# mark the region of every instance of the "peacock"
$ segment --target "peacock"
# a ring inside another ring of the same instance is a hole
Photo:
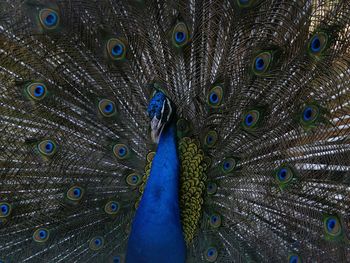
[[[35,262],[187,263],[277,262],[300,263],[313,262],[350,262],[350,0],[0,0],[0,263]]]

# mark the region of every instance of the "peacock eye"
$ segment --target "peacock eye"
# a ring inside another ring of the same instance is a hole
[[[39,11],[39,20],[41,24],[44,28],[49,30],[57,28],[57,27],[59,23],[59,16],[57,12],[55,10],[46,8]]]
[[[287,168],[280,168],[282,169],[278,170],[277,176],[279,181],[284,182],[290,180],[291,176],[288,172]]]
[[[126,179],[127,184],[131,186],[136,186],[140,184],[141,182],[141,178],[138,174],[134,173],[130,174],[129,174]]]
[[[11,212],[12,207],[11,206],[9,203],[5,202],[0,202],[0,218],[4,218],[9,216]]]
[[[108,214],[113,215],[118,213],[119,209],[120,206],[118,202],[114,201],[110,201],[108,202],[107,202],[104,208],[105,212]]]
[[[319,115],[319,108],[317,106],[313,105],[306,105],[303,110],[302,113],[302,118],[303,122],[308,123],[314,123],[318,117]]]
[[[260,112],[257,110],[251,110],[247,112],[243,115],[243,127],[247,129],[254,129],[258,124],[260,120]]]
[[[205,257],[208,262],[215,262],[218,256],[218,252],[216,248],[214,247],[210,247],[206,249],[205,253]]]
[[[222,102],[223,94],[223,90],[221,86],[214,86],[209,92],[207,100],[209,106],[214,107],[214,108],[220,106]]]
[[[173,42],[176,47],[182,47],[186,45],[189,41],[189,32],[187,27],[184,22],[180,22],[176,24],[173,30]]]
[[[204,143],[206,147],[210,148],[214,147],[218,139],[218,136],[216,131],[212,130],[213,131],[209,131],[206,135],[204,139]]]
[[[244,8],[250,7],[254,4],[255,4],[257,0],[237,0],[237,3],[239,7]]]
[[[98,106],[101,114],[106,117],[110,117],[116,114],[116,108],[115,103],[110,100],[106,99],[101,99]]]
[[[294,172],[292,168],[287,166],[280,166],[280,167],[276,169],[275,176],[278,183],[282,184],[286,184],[290,182],[294,177]]]
[[[78,201],[82,199],[83,195],[83,189],[81,187],[77,186],[74,186],[72,187],[68,190],[66,195],[68,199],[74,201]]]
[[[120,256],[114,256],[113,259],[113,263],[121,263],[121,260]]]
[[[297,255],[290,255],[288,259],[288,262],[291,263],[301,263],[301,258]]]
[[[207,185],[207,192],[210,196],[211,195],[215,194],[217,190],[217,186],[216,183],[212,182],[208,182]]]
[[[325,49],[328,44],[328,36],[326,33],[322,32],[317,32],[319,33],[315,33],[311,38],[309,42],[309,53],[316,56],[320,55]]]
[[[222,171],[225,171],[223,172],[228,173],[232,171],[236,166],[236,164],[237,164],[235,159],[233,158],[228,158],[224,160],[221,164]]]
[[[212,214],[210,217],[210,218],[209,222],[211,227],[216,228],[220,227],[221,225],[221,216],[217,214]]]
[[[111,38],[113,39],[109,39],[107,43],[107,52],[111,59],[114,60],[121,60],[125,59],[126,55],[126,46],[123,42],[122,40],[115,38]]]
[[[259,54],[254,58],[252,67],[255,75],[261,75],[265,73],[269,70],[270,64],[271,64],[272,56],[271,52],[263,52]]]
[[[95,237],[91,239],[89,243],[89,247],[90,249],[95,251],[99,250],[103,247],[104,243],[104,239],[101,237]]]
[[[124,144],[116,144],[113,148],[113,152],[116,157],[121,160],[128,158],[129,154],[129,148]]]
[[[33,236],[34,241],[37,242],[41,243],[42,242],[46,242],[48,240],[49,236],[49,231],[45,228],[40,228],[36,230],[35,229]]]
[[[37,101],[41,100],[46,96],[47,92],[46,86],[42,83],[32,83],[26,87],[26,91],[30,98]]]
[[[338,217],[334,216],[329,216],[324,219],[324,227],[326,234],[330,235],[331,237],[335,237],[340,235],[342,233],[342,229],[340,221]]]
[[[55,143],[51,140],[43,140],[45,141],[41,141],[38,145],[38,149],[41,154],[45,156],[51,156],[56,152],[56,148],[57,148]]]

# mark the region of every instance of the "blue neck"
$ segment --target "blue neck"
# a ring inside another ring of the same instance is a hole
[[[126,261],[128,263],[153,263],[158,262],[181,263],[185,262],[185,257],[186,249],[180,219],[179,198],[178,198],[180,163],[178,158],[176,138],[176,128],[173,122],[162,132],[156,153],[152,163],[151,171],[141,200],[134,219],[129,239]]]

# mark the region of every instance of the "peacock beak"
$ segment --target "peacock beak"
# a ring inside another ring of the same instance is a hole
[[[152,141],[157,144],[158,144],[160,137],[161,134],[164,128],[165,124],[165,123],[158,119],[157,119],[155,115],[151,121],[151,135]]]

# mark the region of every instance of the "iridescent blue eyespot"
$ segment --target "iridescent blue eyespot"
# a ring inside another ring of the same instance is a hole
[[[218,135],[216,131],[212,130],[210,131],[208,131],[204,139],[204,146],[210,148],[214,147],[218,139]]]
[[[124,60],[126,57],[126,44],[120,39],[116,38],[113,38],[109,39],[106,45],[107,52],[109,56],[112,60],[117,61]]]
[[[113,257],[113,263],[121,263],[121,259],[120,256],[117,256]]]
[[[259,71],[263,70],[264,68],[265,63],[263,59],[261,57],[257,57],[259,58],[256,58],[255,63],[255,68]]]
[[[107,202],[104,208],[104,209],[107,214],[113,215],[118,213],[120,206],[118,202],[116,201],[111,201]]]
[[[41,141],[37,146],[40,153],[45,156],[52,156],[56,151],[56,144],[51,140],[43,140],[45,141]]]
[[[261,120],[260,117],[260,112],[257,110],[249,110],[251,111],[247,111],[243,116],[243,127],[248,130],[251,130],[257,127]]]
[[[127,184],[131,186],[136,186],[140,184],[141,182],[141,178],[138,174],[134,173],[130,174],[129,174],[126,179]]]
[[[100,99],[99,105],[98,105],[100,113],[105,117],[109,117],[113,116],[116,112],[116,110],[115,103],[113,101],[106,99],[102,99],[101,101]]]
[[[208,96],[208,100],[207,98],[208,104],[208,105],[215,108],[216,107],[220,106],[222,102],[223,96],[223,88],[220,86],[215,86],[209,91]]]
[[[301,258],[297,255],[290,255],[288,261],[290,263],[301,263]]]
[[[211,227],[216,228],[220,227],[221,225],[221,216],[217,214],[213,214],[210,216],[210,220],[209,222]]]
[[[233,158],[226,158],[221,164],[222,171],[225,173],[228,173],[234,170],[236,166],[236,164],[237,164],[235,159]]]
[[[41,242],[46,242],[48,240],[49,236],[49,231],[45,228],[40,228],[36,230],[35,231],[33,235],[33,240],[36,242],[43,243]]]
[[[290,182],[294,177],[294,173],[293,168],[287,165],[283,165],[276,169],[275,174],[277,180],[279,184],[284,185],[285,185]]]
[[[176,32],[175,34],[175,38],[176,42],[180,43],[184,41],[186,37],[184,32]]]
[[[266,73],[270,67],[270,66],[272,59],[272,53],[270,52],[262,52],[255,57],[253,61],[253,71],[255,74],[256,75],[260,75]]]
[[[311,41],[311,48],[312,52],[319,52],[321,49],[321,43],[319,38],[317,35],[313,37]]]
[[[129,148],[124,144],[116,144],[113,148],[113,152],[116,157],[121,160],[128,158],[129,154]]]
[[[4,218],[9,216],[11,212],[11,205],[9,203],[5,202],[0,202],[0,218]]]
[[[116,110],[114,102],[110,100],[105,99],[101,99],[98,105],[98,109],[99,108],[101,114],[105,117],[109,117],[113,116],[116,112]]]
[[[285,181],[287,177],[287,175],[288,173],[286,168],[283,168],[279,170],[278,173],[278,177],[280,181]]]
[[[55,29],[58,25],[59,21],[59,17],[58,12],[52,9],[44,8],[46,9],[42,9],[39,14],[39,20],[42,26],[46,29]]]
[[[325,49],[328,43],[328,36],[326,33],[322,32],[316,32],[312,37],[309,42],[309,53],[315,56],[317,56],[321,54]]]
[[[320,110],[318,106],[313,104],[308,104],[310,105],[307,105],[303,108],[301,116],[301,122],[303,126],[309,127],[313,127],[319,118],[320,116]]]
[[[244,8],[252,6],[256,0],[237,0],[237,3],[239,7]]]
[[[218,256],[218,252],[216,248],[214,247],[210,247],[206,249],[205,254],[205,259],[209,262],[215,262]]]
[[[78,186],[74,186],[72,187],[67,191],[66,195],[69,200],[74,201],[78,201],[82,199],[83,195],[84,192],[82,188]]]
[[[304,121],[310,121],[312,118],[313,113],[312,115],[312,108],[310,107],[308,107],[304,109],[303,113],[303,117]]]
[[[104,243],[104,239],[101,237],[94,237],[94,238],[90,240],[89,245],[90,249],[95,251],[99,250],[103,247]]]
[[[30,99],[37,101],[41,100],[46,96],[47,92],[46,86],[42,83],[30,83],[26,88],[26,92],[29,96]]]
[[[40,85],[39,85],[35,88],[34,93],[35,97],[41,97],[44,93],[45,91],[44,86]]]
[[[118,56],[122,55],[123,51],[123,47],[124,48],[121,44],[116,44],[112,49],[112,55],[114,56]]]
[[[217,186],[216,183],[212,182],[208,182],[207,185],[207,192],[210,196],[211,195],[215,194],[217,190]]]
[[[328,216],[324,218],[324,227],[327,235],[331,237],[336,237],[341,235],[342,233],[342,227],[339,218],[336,216]]]
[[[189,32],[187,27],[184,22],[180,22],[176,24],[173,30],[173,42],[176,47],[182,47],[188,43],[189,39]]]

